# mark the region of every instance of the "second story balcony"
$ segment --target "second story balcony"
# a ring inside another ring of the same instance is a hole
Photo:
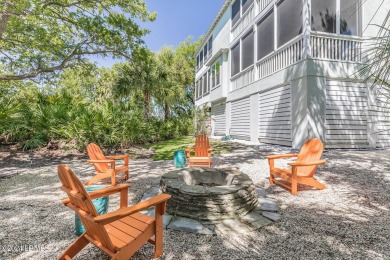
[[[252,1],[246,0],[235,0],[232,5],[232,17],[230,57],[231,66],[230,91],[236,90],[273,74],[305,59],[324,61],[338,61],[358,64],[362,62],[362,49],[363,45],[361,0],[353,0],[340,1],[332,0],[326,1],[316,0],[255,0],[247,9],[243,7]],[[235,11],[239,6],[241,11]]]

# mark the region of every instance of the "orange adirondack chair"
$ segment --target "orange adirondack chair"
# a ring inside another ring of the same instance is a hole
[[[185,151],[188,162],[188,165],[191,169],[191,167],[206,167],[210,168],[212,163],[211,156],[211,152],[212,150],[210,146],[208,137],[205,135],[198,135],[195,142],[195,145],[186,149]],[[191,155],[191,151],[194,150],[196,155],[192,156]]]
[[[86,246],[91,243],[99,248],[113,259],[129,259],[146,241],[155,245],[154,255],[155,259],[163,254],[163,217],[166,207],[166,202],[171,196],[166,194],[161,194],[144,201],[133,206],[128,206],[128,189],[130,185],[124,184],[113,186],[97,191],[87,193],[81,182],[75,175],[70,168],[63,164],[58,166],[58,175],[61,181],[62,185],[61,189],[68,194],[68,199],[61,200],[64,205],[74,210],[78,215],[86,230],[83,234],[72,243],[57,259],[71,259]],[[100,197],[110,195],[115,193],[120,193],[120,209],[103,215],[99,216],[91,200]],[[155,218],[141,214],[138,212],[153,206],[155,207]]]
[[[321,165],[327,163],[323,160],[320,160],[321,156],[323,152],[323,144],[321,140],[317,138],[313,138],[306,141],[300,150],[299,154],[289,154],[273,155],[267,156],[270,168],[270,184],[272,185],[276,183],[281,186],[290,190],[291,194],[296,195],[298,188],[298,184],[302,184],[311,186],[317,188],[321,190],[327,187],[313,178],[316,171],[318,165]],[[274,160],[282,158],[289,158],[291,157],[297,157],[296,162],[287,163],[293,168],[287,170],[274,167]],[[278,177],[283,180],[276,180],[275,177]]]
[[[95,169],[97,173],[94,177],[87,181],[86,185],[89,185],[103,179],[107,178],[111,178],[112,185],[116,185],[116,175],[120,173],[124,172],[124,179],[128,181],[129,175],[128,173],[129,169],[129,156],[123,155],[105,156],[99,146],[93,143],[92,143],[87,146],[87,152],[90,159],[86,162],[93,164]],[[115,162],[116,159],[124,159],[124,165],[116,167]],[[107,171],[112,168],[115,171]]]

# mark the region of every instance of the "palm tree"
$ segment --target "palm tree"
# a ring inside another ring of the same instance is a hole
[[[157,80],[157,76],[156,61],[155,54],[149,50],[145,48],[139,48],[133,52],[132,56],[132,60],[125,64],[119,68],[119,75],[115,87],[117,93],[121,96],[129,96],[130,94],[134,94],[134,92],[140,92],[143,100],[144,114],[146,121],[149,121],[151,117],[151,105],[152,95],[155,89],[156,84]]]
[[[363,76],[366,80],[373,80],[372,89],[376,90],[378,95],[382,96],[381,100],[386,100],[386,104],[390,97],[390,13],[388,13],[381,26],[379,26],[379,30],[377,36],[373,38],[373,42],[372,47],[368,50],[366,59],[370,61],[370,62],[364,66],[359,72],[359,76]]]

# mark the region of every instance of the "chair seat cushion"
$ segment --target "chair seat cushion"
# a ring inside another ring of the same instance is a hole
[[[154,233],[155,227],[154,222],[154,218],[140,213],[136,213],[129,216],[125,217],[121,219],[105,225],[106,230],[114,246],[118,250],[134,242],[140,236],[145,234],[148,240]],[[148,232],[151,236],[147,237]]]

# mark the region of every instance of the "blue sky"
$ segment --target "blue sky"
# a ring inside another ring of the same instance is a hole
[[[150,30],[150,34],[144,37],[145,42],[149,49],[156,51],[160,50],[164,45],[176,47],[181,42],[185,40],[188,36],[192,36],[194,40],[198,39],[201,35],[205,34],[225,1],[226,0],[145,0],[149,11],[157,11],[157,19],[152,23],[146,23],[141,26]],[[107,59],[101,59],[99,58],[95,60],[99,66],[110,66],[118,61]]]
[[[145,27],[152,31],[151,33],[145,37],[146,44],[152,51],[156,51],[165,45],[177,46],[180,42],[185,40],[190,35],[196,39],[200,36],[206,33],[224,2],[224,0],[146,0],[149,11],[157,11],[157,20],[153,23],[148,23]]]

